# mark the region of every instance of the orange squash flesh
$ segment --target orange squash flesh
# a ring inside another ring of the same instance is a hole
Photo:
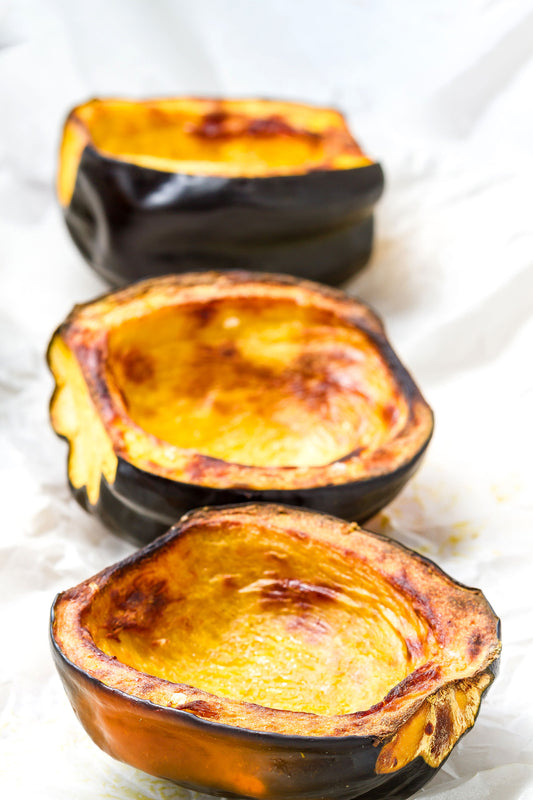
[[[235,177],[264,177],[272,175],[300,174],[315,169],[352,169],[372,163],[363,153],[352,137],[341,114],[335,110],[312,107],[300,104],[257,100],[219,100],[178,98],[165,100],[136,101],[116,100],[93,100],[73,109],[64,130],[58,178],[58,193],[62,205],[68,204],[72,195],[78,164],[84,146],[89,143],[105,156],[151,169],[195,175],[209,175]]]
[[[156,594],[159,612],[148,627],[145,607],[136,607],[134,620],[122,610],[124,599],[145,591],[146,579],[143,568],[123,576],[112,592],[95,597],[86,624],[94,642],[105,653],[141,672],[177,683],[184,683],[215,695],[268,707],[326,715],[346,714],[372,707],[419,665],[439,656],[439,649],[425,620],[415,613],[405,597],[371,569],[354,571],[340,553],[330,553],[319,544],[311,559],[307,547],[300,548],[288,537],[251,526],[232,526],[231,530],[203,529],[200,548],[184,542],[166,557],[165,573],[176,576]],[[159,582],[159,569],[154,563],[149,580],[152,587]]]
[[[430,563],[387,541],[331,517],[266,504],[208,509],[187,515],[176,530],[133,558],[62,595],[56,604],[54,635],[65,656],[110,687],[134,686],[137,696],[168,706],[187,708],[198,701],[198,716],[252,729],[319,735],[382,735],[396,731],[400,721],[410,717],[426,698],[452,682],[459,684],[483,673],[499,652],[496,619],[480,593],[455,584]]]
[[[393,407],[390,400],[398,394],[394,379],[375,346],[364,333],[323,310],[282,301],[273,304],[260,298],[247,298],[165,309],[145,316],[141,326],[136,318],[111,331],[107,349],[108,374],[120,391],[133,423],[163,441],[229,462],[258,467],[310,467],[327,465],[359,448],[376,449],[403,429],[408,417],[408,405],[401,396]]]

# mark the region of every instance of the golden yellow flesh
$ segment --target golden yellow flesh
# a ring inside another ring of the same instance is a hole
[[[92,130],[94,145],[99,149],[122,159],[149,167],[157,160],[169,162],[172,170],[181,168],[184,172],[214,170],[220,164],[225,172],[260,174],[269,170],[322,162],[325,157],[324,141],[303,135],[293,135],[281,141],[279,137],[259,138],[249,135],[211,139],[195,135],[186,129],[202,122],[200,115],[192,119],[187,115],[177,115],[170,116],[156,116],[142,124],[142,120],[133,127],[128,119],[102,119]]]
[[[142,319],[132,319],[109,334],[107,365],[110,380],[118,387],[130,418],[142,429],[168,443],[226,461],[249,466],[277,467],[292,466],[321,466],[342,458],[358,447],[376,449],[405,425],[408,409],[378,351],[361,331],[351,328],[321,310],[288,302],[270,302],[249,298],[159,310]]]
[[[282,173],[316,166],[333,157],[340,157],[339,168],[351,168],[370,163],[355,145],[344,153],[324,135],[327,130],[344,129],[344,122],[335,111],[283,104],[241,103],[202,103],[182,101],[170,101],[151,104],[111,102],[85,106],[77,111],[78,115],[88,127],[93,145],[101,151],[120,159],[148,167],[193,173],[258,176],[272,172]],[[282,123],[278,132],[276,120]]]
[[[365,709],[380,701],[392,687],[432,656],[436,648],[425,621],[417,615],[406,598],[363,564],[354,563],[328,548],[313,546],[313,558],[304,543],[261,528],[236,527],[203,531],[200,547],[185,537],[172,551],[121,575],[110,588],[96,595],[84,621],[99,649],[139,671],[225,697],[273,708],[332,715]]]
[[[59,335],[53,338],[48,355],[49,363],[56,381],[56,387],[51,404],[50,411],[53,426],[57,433],[69,441],[68,473],[70,481],[75,490],[85,486],[89,502],[94,504],[98,501],[102,474],[110,484],[114,482],[117,466],[117,458],[102,422],[96,411],[80,367],[75,357]]]
[[[491,682],[491,676],[485,672],[480,675],[459,681],[444,687],[424,702],[416,713],[402,726],[398,732],[382,749],[376,764],[376,772],[380,774],[393,772],[407,765],[419,755],[435,769],[451,751],[462,734],[474,724],[483,693]]]

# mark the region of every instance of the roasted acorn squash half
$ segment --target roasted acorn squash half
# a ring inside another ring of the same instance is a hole
[[[335,110],[293,103],[261,100],[222,100],[177,98],[142,101],[97,98],[75,108],[65,121],[56,188],[70,234],[88,263],[114,286],[151,276],[194,269],[269,269],[335,284],[347,279],[369,260],[373,234],[373,207],[383,191],[382,167],[364,155],[349,131],[343,116]]]
[[[336,290],[287,277],[239,273],[200,273],[156,278],[110,294],[75,309],[54,334],[47,357],[57,385],[51,404],[51,420],[55,431],[69,441],[68,479],[80,505],[99,516],[107,525],[143,544],[164,532],[183,512],[199,506],[263,500],[310,507],[359,521],[369,517],[395,496],[416,468],[432,434],[432,412],[389,345],[381,322],[365,305]]]
[[[163,532],[184,512],[198,506],[264,500],[314,508],[359,521],[369,517],[395,496],[417,466],[432,434],[432,412],[388,343],[381,322],[365,305],[336,290],[287,277],[246,273],[202,273],[156,278],[110,294],[74,310],[53,337],[47,356],[57,385],[51,404],[52,427],[70,443],[68,476],[77,500],[111,527],[144,544]]]
[[[386,798],[410,796],[436,772],[461,736],[474,724],[481,700],[495,675],[500,651],[499,622],[481,592],[456,583],[430,561],[392,541],[332,517],[285,506],[253,504],[197,510],[186,515],[168,533],[129,558],[59,595],[53,607],[51,632],[55,662],[77,716],[96,743],[109,754],[147,772],[208,793],[272,800],[298,798]]]

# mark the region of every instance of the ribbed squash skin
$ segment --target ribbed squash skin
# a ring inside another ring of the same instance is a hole
[[[115,286],[150,276],[201,269],[250,269],[286,273],[335,285],[349,278],[366,264],[371,254],[373,235],[373,207],[383,191],[382,167],[365,156],[352,138],[341,115],[333,110],[271,101],[227,101],[178,99],[131,102],[116,100],[94,100],[73,110],[66,122],[58,172],[58,191],[68,230],[83,256],[98,273]],[[161,148],[165,153],[174,138],[185,150],[193,148],[196,161],[180,158],[179,144],[173,158],[153,158]],[[140,140],[141,155],[128,153],[132,137]],[[307,161],[294,143],[311,142]],[[257,163],[247,164],[247,153],[258,151]],[[247,129],[235,131],[234,120],[245,120]],[[123,130],[122,138],[113,135],[114,129]],[[224,163],[224,148],[228,149],[228,162]],[[239,152],[232,156],[232,141]]]
[[[263,504],[204,509],[187,514],[170,532],[131,557],[58,596],[52,611],[51,635],[54,658],[71,703],[91,738],[109,754],[149,773],[205,793],[270,800],[329,798],[407,798],[434,776],[461,736],[473,725],[483,696],[496,674],[500,651],[499,622],[481,592],[455,583],[433,563],[391,541],[334,518],[293,508]],[[218,659],[232,657],[233,683],[228,685],[226,671],[217,671]],[[270,692],[277,697],[276,708],[256,703]],[[300,711],[325,701],[328,713]],[[343,703],[343,693],[355,691],[361,699]],[[360,691],[369,688],[372,706],[366,708]],[[347,672],[359,675],[359,686],[346,678]]]

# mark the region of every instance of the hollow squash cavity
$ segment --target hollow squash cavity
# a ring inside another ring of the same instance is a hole
[[[413,610],[406,598],[377,574],[360,564],[351,565],[339,554],[318,545],[311,559],[306,547],[285,536],[250,526],[201,530],[202,546],[192,549],[186,537],[162,559],[123,575],[108,589],[97,596],[88,611],[85,623],[99,649],[140,672],[200,689],[221,697],[255,703],[265,707],[327,715],[344,714],[372,707],[436,650],[426,622]]]
[[[321,309],[280,301],[272,303],[256,298],[225,300],[167,308],[147,314],[142,321],[130,319],[109,333],[107,367],[111,381],[118,387],[129,417],[143,430],[170,444],[222,460],[249,466],[282,467],[308,467],[326,465],[360,448],[374,450],[404,427],[408,414],[407,402],[400,396],[393,377],[372,341],[362,332]]]
[[[342,169],[358,167],[371,163],[351,136],[341,115],[337,111],[286,103],[259,101],[217,101],[186,99],[175,99],[166,101],[132,102],[115,100],[93,101],[74,110],[70,127],[79,126],[79,136],[89,140],[96,149],[116,159],[159,170],[192,174],[257,177],[278,174],[300,173],[320,167]]]

